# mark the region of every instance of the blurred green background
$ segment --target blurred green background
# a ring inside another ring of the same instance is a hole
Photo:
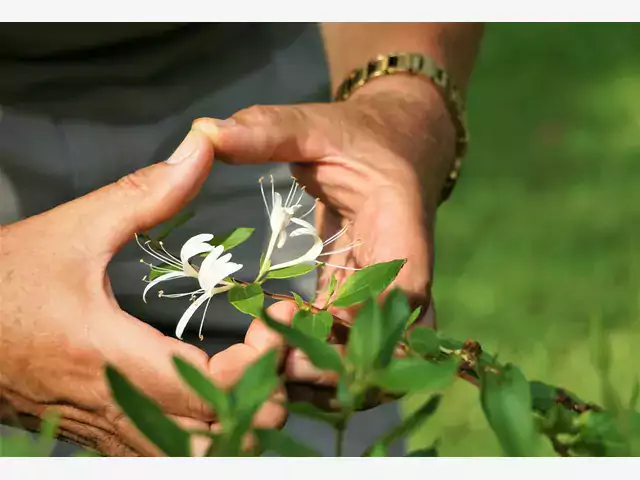
[[[438,220],[435,292],[439,329],[450,338],[479,340],[486,350],[520,366],[530,380],[537,379],[568,388],[586,400],[601,401],[600,384],[591,360],[591,320],[598,315],[606,325],[614,354],[612,380],[625,400],[629,398],[634,379],[640,375],[640,226],[640,24],[493,24],[489,24],[469,91],[470,150],[460,182],[450,201],[441,207]],[[440,456],[499,456],[500,450],[482,415],[476,388],[460,380],[447,390],[441,409],[410,442],[414,448],[440,439]],[[424,395],[406,400],[405,411],[414,408]]]

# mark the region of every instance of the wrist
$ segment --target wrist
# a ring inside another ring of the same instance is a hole
[[[455,125],[441,93],[431,80],[423,76],[399,74],[375,78],[358,88],[345,102],[345,107],[354,108],[374,121],[366,123],[375,130],[374,135],[383,141],[396,155],[388,158],[399,158],[409,163],[418,176],[425,202],[434,206],[438,204],[441,192],[448,174],[453,166],[455,156],[456,136]]]

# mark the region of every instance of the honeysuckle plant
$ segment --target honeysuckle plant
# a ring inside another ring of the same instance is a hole
[[[262,321],[285,339],[287,344],[304,352],[317,369],[332,373],[338,382],[321,403],[282,402],[287,411],[328,424],[336,432],[335,456],[344,455],[344,434],[354,413],[388,402],[396,401],[409,394],[420,394],[424,403],[361,452],[361,456],[387,456],[389,446],[421,429],[438,410],[453,382],[466,381],[479,388],[478,402],[505,456],[636,456],[640,455],[640,414],[637,410],[640,387],[636,381],[630,400],[624,402],[608,382],[610,353],[603,330],[593,333],[598,340],[594,365],[603,386],[604,406],[585,401],[567,390],[526,378],[521,368],[487,353],[476,340],[457,341],[417,321],[422,309],[412,309],[404,292],[389,288],[405,264],[404,258],[365,266],[352,272],[340,285],[334,275],[328,285],[323,307],[294,293],[290,296],[265,292],[261,285],[266,281],[306,275],[322,264],[324,249],[345,233],[348,226],[324,242],[310,223],[304,219],[314,208],[300,215],[302,195],[295,181],[285,200],[272,186],[270,203],[260,183],[271,230],[267,247],[259,262],[258,275],[252,283],[234,277],[244,266],[231,261],[231,250],[249,238],[254,229],[243,227],[224,234],[198,234],[183,244],[178,257],[169,253],[164,244],[166,236],[193,216],[188,212],[169,222],[158,235],[140,234],[135,238],[143,251],[157,263],[143,261],[149,269],[142,298],[158,285],[180,278],[195,283],[190,291],[172,293],[158,292],[159,300],[191,297],[191,303],[177,322],[176,334],[179,338],[196,310],[204,305],[200,330],[212,296],[224,293],[235,308]],[[271,350],[246,370],[241,380],[232,389],[222,389],[184,359],[174,358],[175,367],[182,380],[212,408],[222,427],[217,433],[188,430],[178,425],[112,365],[106,365],[106,375],[115,401],[138,429],[167,456],[191,456],[191,437],[205,435],[212,440],[206,456],[257,456],[269,451],[282,456],[319,456],[318,452],[282,430],[256,428],[251,421],[259,406],[274,399],[273,394],[282,382],[291,387],[281,375],[276,352]],[[297,303],[299,307],[290,327],[271,319],[265,309],[265,296]],[[271,266],[273,250],[286,248],[288,237],[309,236],[312,246],[302,255]],[[438,441],[410,451],[407,456],[438,456]],[[338,324],[349,332],[342,354],[335,348],[336,336],[330,335]],[[345,322],[328,311],[331,307],[356,309],[355,321]],[[242,439],[249,435],[254,439],[249,450],[243,447]],[[358,247],[357,241],[340,250]]]

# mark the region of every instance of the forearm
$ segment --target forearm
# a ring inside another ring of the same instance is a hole
[[[484,27],[483,23],[323,23],[321,29],[326,53],[330,69],[332,86],[335,90],[347,74],[354,68],[362,65],[379,54],[407,51],[422,53],[431,57],[443,67],[453,78],[455,82],[461,89],[466,90],[480,45]]]
[[[393,149],[416,167],[429,202],[437,202],[436,196],[452,166],[455,152],[455,131],[451,116],[441,92],[430,79],[421,75],[396,74],[382,76],[371,80],[354,92],[347,102],[357,104],[376,118],[374,123],[395,132],[391,136],[398,139]],[[427,23],[392,23],[374,24],[341,23],[322,25],[323,38],[334,92],[352,68],[363,66],[377,55],[401,52],[413,52],[422,53],[433,59],[450,74],[455,84],[463,91],[467,88],[483,32],[483,24]]]

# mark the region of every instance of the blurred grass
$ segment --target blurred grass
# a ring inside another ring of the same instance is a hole
[[[486,350],[520,366],[529,379],[538,379],[571,389],[586,400],[601,401],[599,379],[591,363],[589,326],[594,315],[600,316],[606,325],[614,351],[612,381],[626,400],[640,370],[640,271],[640,55],[640,24],[489,24],[468,99],[471,147],[460,183],[450,201],[441,208],[438,224],[435,296],[440,328],[446,335],[459,339],[472,338],[481,342]],[[442,456],[477,456],[500,455],[499,448],[481,413],[476,389],[460,380],[448,390],[439,414],[410,441],[414,448],[440,438]],[[405,411],[416,407],[418,397],[405,402]]]

